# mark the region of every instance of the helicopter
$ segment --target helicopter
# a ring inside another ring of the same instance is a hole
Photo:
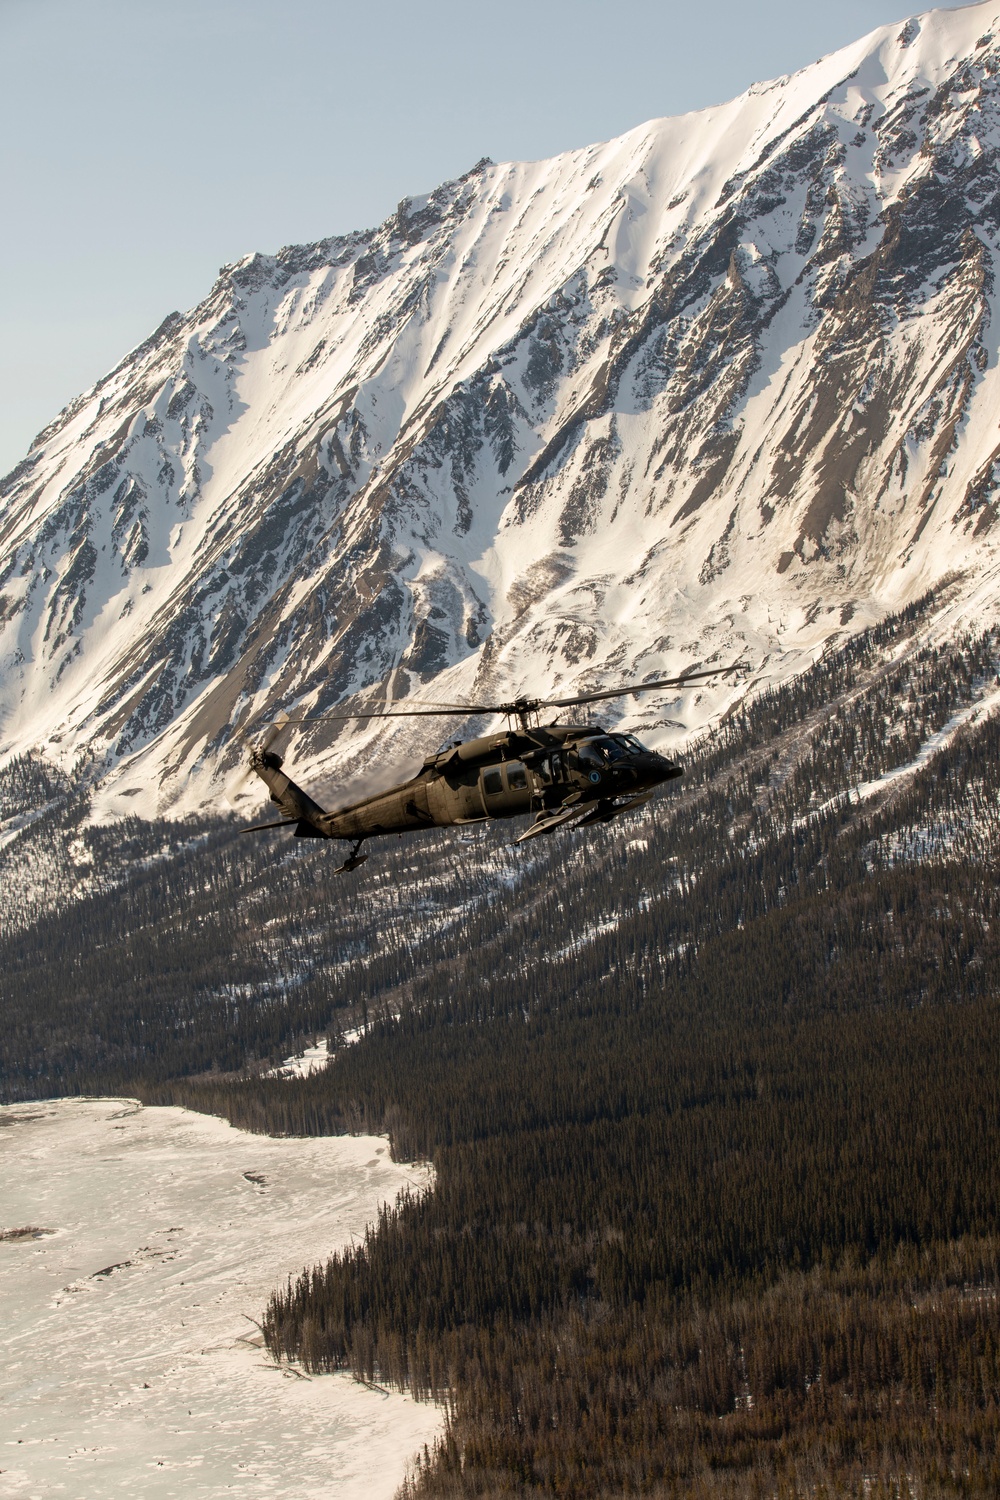
[[[579,829],[606,822],[649,801],[661,785],[684,774],[681,765],[643,745],[634,735],[579,724],[539,723],[543,710],[560,709],[687,684],[746,670],[745,662],[561,699],[520,698],[501,704],[451,704],[291,717],[282,713],[251,749],[239,780],[255,775],[264,782],[282,817],[241,830],[248,833],[290,827],[296,837],[350,841],[351,851],[335,873],[352,872],[369,858],[359,852],[366,839],[383,835],[411,833],[534,814],[532,824],[514,841],[519,844],[567,826]],[[287,775],[274,745],[291,726],[322,721],[375,720],[403,717],[453,717],[459,714],[505,715],[507,730],[457,742],[425,760],[418,774],[390,789],[364,798],[335,812],[326,811]]]

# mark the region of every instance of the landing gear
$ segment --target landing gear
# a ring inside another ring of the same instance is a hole
[[[358,851],[364,839],[359,838],[354,844],[350,854],[343,864],[336,869],[335,873],[344,873],[352,871],[357,868],[367,860],[368,856],[359,854]]]

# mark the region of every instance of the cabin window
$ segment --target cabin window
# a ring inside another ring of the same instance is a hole
[[[525,767],[520,762],[511,762],[507,768],[507,782],[509,790],[519,790],[527,788],[527,775]]]
[[[483,785],[485,793],[489,795],[496,795],[502,792],[502,778],[499,770],[491,770],[485,772],[483,776]]]

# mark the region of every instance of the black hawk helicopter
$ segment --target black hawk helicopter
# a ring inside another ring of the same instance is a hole
[[[745,662],[729,666],[559,699],[521,698],[502,704],[453,704],[297,717],[281,715],[251,751],[241,779],[254,773],[265,783],[282,816],[274,821],[249,826],[244,833],[292,826],[295,836],[349,841],[353,847],[337,873],[354,870],[369,857],[358,852],[364,840],[375,836],[416,832],[435,827],[459,826],[534,813],[533,823],[515,840],[519,844],[567,825],[578,828],[607,821],[649,800],[660,785],[684,774],[681,765],[644,746],[635,736],[588,725],[539,724],[542,709],[558,709],[687,684],[744,670]],[[334,812],[326,811],[284,773],[282,757],[273,749],[278,736],[297,723],[496,713],[507,717],[508,730],[453,744],[425,761],[419,772],[407,781]]]

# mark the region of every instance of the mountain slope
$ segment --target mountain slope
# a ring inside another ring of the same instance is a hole
[[[887,27],[801,72],[702,113],[650,123],[616,140],[537,164],[479,165],[423,199],[408,200],[377,230],[239,261],[188,316],[175,315],[51,425],[1,488],[2,752],[38,747],[65,764],[86,749],[107,811],[194,809],[215,798],[220,766],[236,757],[231,728],[292,704],[321,711],[351,695],[440,699],[605,683],[748,655],[782,677],[808,663],[829,641],[908,603],[946,575],[964,575],[952,623],[993,610],[996,589],[999,339],[992,314],[1000,216],[1000,5],[987,3]],[[631,726],[667,739],[718,714],[743,688],[731,685],[648,706],[617,705]],[[427,744],[407,726],[310,734],[304,749],[341,766]]]

